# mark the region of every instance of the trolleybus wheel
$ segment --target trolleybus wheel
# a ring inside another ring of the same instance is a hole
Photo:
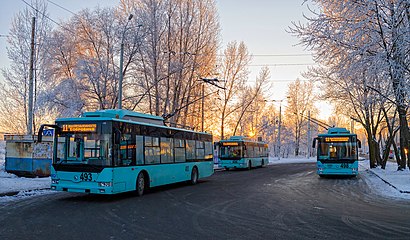
[[[198,180],[198,170],[196,166],[195,165],[192,169],[191,176],[190,184],[193,185],[197,184]]]
[[[251,170],[252,166],[252,165],[251,161],[248,161],[248,170]]]
[[[136,195],[138,196],[142,196],[144,193],[146,184],[145,183],[145,178],[143,173],[141,171],[138,175],[136,185]]]

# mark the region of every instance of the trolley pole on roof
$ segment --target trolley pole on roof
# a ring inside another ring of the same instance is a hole
[[[33,97],[34,93],[33,78],[33,74],[34,68],[33,70],[34,60],[34,52],[35,43],[34,45],[35,29],[35,17],[33,17],[32,19],[32,23],[31,44],[30,64],[29,71],[29,89],[28,110],[27,129],[27,133],[28,135],[32,135],[33,131]]]

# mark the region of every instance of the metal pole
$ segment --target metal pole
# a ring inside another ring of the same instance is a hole
[[[281,102],[283,101],[280,101],[279,116],[278,131],[278,160],[280,160],[281,148]]]
[[[120,56],[120,66],[119,81],[119,85],[118,102],[118,109],[122,109],[122,91],[123,73],[123,47],[124,49],[123,39],[121,43]]]
[[[351,122],[350,131],[353,135],[354,133],[354,121],[355,120],[351,119]]]
[[[311,143],[311,128],[310,124],[311,120],[310,115],[310,109],[308,112],[308,119],[307,134],[307,147],[308,159],[310,158],[311,154],[310,141]]]
[[[201,121],[202,121],[201,127],[201,131],[204,132],[204,97],[205,99],[204,92],[204,83],[202,83],[202,104],[201,108],[202,112],[202,117]]]
[[[29,73],[29,87],[28,112],[27,133],[28,135],[32,135],[33,131],[33,97],[34,93],[33,78],[33,74],[34,54],[35,50],[34,52],[35,43],[34,45],[35,31],[35,17],[33,17],[32,19],[32,23],[31,44],[30,64]]]

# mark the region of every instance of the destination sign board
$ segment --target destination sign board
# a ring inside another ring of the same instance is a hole
[[[64,124],[62,127],[62,132],[96,132],[97,128],[97,124]]]
[[[222,146],[238,146],[239,145],[238,142],[224,142],[223,141]]]
[[[325,137],[325,142],[347,142],[349,141],[349,137]]]

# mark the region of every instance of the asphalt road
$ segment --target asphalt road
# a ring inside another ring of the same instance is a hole
[[[153,189],[142,197],[135,197],[130,194],[115,196],[101,196],[66,193],[58,193],[45,195],[0,205],[0,239],[192,239],[410,239],[410,201],[399,201],[374,195],[360,176],[356,178],[334,178],[324,179],[317,177],[314,164],[287,164],[270,166],[249,171],[221,171],[194,186],[179,184]]]

